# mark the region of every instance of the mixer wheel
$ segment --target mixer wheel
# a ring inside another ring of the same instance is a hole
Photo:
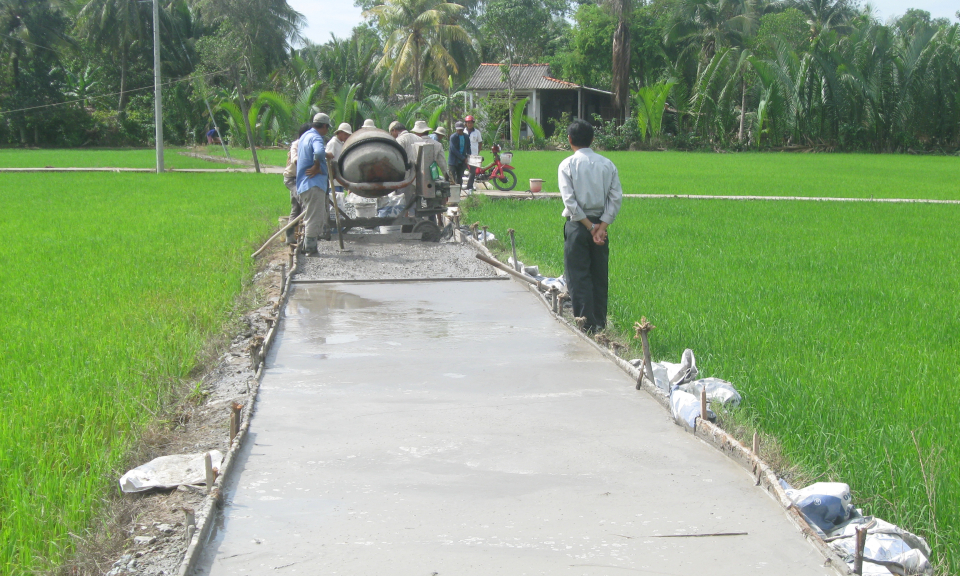
[[[421,240],[427,242],[439,242],[441,235],[441,231],[436,223],[429,220],[424,220],[417,223],[413,226],[413,233],[422,233]]]

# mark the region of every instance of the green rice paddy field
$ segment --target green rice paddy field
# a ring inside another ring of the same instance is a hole
[[[611,231],[611,318],[616,330],[632,338],[632,323],[645,316],[657,327],[650,337],[654,359],[678,362],[684,348],[694,349],[702,375],[719,377],[735,383],[745,400],[735,417],[778,439],[788,459],[819,480],[849,482],[858,507],[924,535],[934,548],[936,560],[952,574],[960,572],[960,434],[956,421],[960,376],[955,359],[960,358],[960,205],[943,205],[647,199],[627,199]],[[469,222],[480,221],[501,239],[509,228],[516,229],[520,259],[552,275],[562,274],[562,205],[558,199],[535,201],[481,199],[468,213]],[[948,196],[945,174],[934,174],[934,189],[908,191],[915,196]],[[693,170],[715,161],[710,156],[688,155]],[[795,185],[773,173],[766,174],[772,189]],[[901,164],[913,161],[927,165],[929,158],[882,157]],[[828,167],[850,157],[820,156]],[[621,156],[621,175],[633,168]],[[806,167],[814,156],[794,157]],[[747,195],[756,191],[745,186],[736,192]],[[743,174],[745,180],[756,181],[756,174]],[[775,160],[749,155],[762,163]]]
[[[32,150],[14,149],[0,149],[0,168],[37,168],[44,167],[67,168],[156,168],[156,154],[154,149],[130,149],[97,149],[89,150],[55,149]],[[223,169],[232,167],[227,164],[202,160],[180,154],[181,149],[166,149],[164,155],[165,169]]]
[[[289,196],[277,178],[250,174],[29,174],[1,174],[3,208],[0,212],[0,331],[0,538],[0,575],[26,574],[55,565],[71,549],[69,531],[82,536],[108,490],[115,490],[125,453],[152,415],[162,408],[176,382],[191,373],[203,345],[224,326],[240,292],[252,275],[251,251],[276,225],[276,217],[289,211]]]
[[[960,157],[857,154],[742,153],[730,154],[668,152],[600,152],[617,164],[624,192],[630,194],[791,196],[861,198],[960,199]],[[517,190],[528,190],[530,178],[544,179],[543,190],[557,192],[557,165],[571,152],[516,152],[512,163],[519,180]],[[491,156],[488,150],[485,157],[489,160]]]

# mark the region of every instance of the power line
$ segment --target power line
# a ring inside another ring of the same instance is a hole
[[[119,95],[123,93],[129,93],[154,89],[153,85],[118,92],[89,96],[79,99],[57,103],[30,107],[6,111],[0,111],[0,116],[22,112],[83,102],[87,100],[95,100]],[[192,80],[195,77],[192,75],[162,83],[164,86]],[[217,75],[227,71],[227,68],[222,70],[200,75],[202,77]]]

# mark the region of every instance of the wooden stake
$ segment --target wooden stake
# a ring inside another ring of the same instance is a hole
[[[195,519],[195,511],[191,508],[182,508],[185,515],[186,539],[188,545],[192,539],[196,524]]]
[[[211,455],[208,451],[204,456],[205,475],[207,491],[212,490],[215,479],[214,472],[213,472]]]
[[[649,323],[645,317],[642,317],[640,322],[635,323],[635,339],[640,339],[643,353],[643,365],[637,380],[636,389],[641,390],[644,373],[654,387],[656,384],[652,370],[652,362],[648,339],[648,333],[656,327]]]
[[[856,540],[855,553],[854,566],[853,570],[855,575],[862,576],[863,555],[865,544],[865,542],[868,530],[866,527],[858,527],[856,530]]]
[[[242,404],[234,403],[231,406],[230,429],[230,443],[232,444],[239,432],[241,417]]]
[[[754,430],[753,439],[753,453],[759,457],[760,451],[760,438],[758,432]]]
[[[516,271],[521,272],[517,255],[515,240],[515,232],[512,228],[507,231],[510,237],[514,262],[514,267]]]
[[[701,420],[705,421],[708,420],[707,411],[707,400],[706,387],[704,386],[701,390],[700,398],[701,408]]]
[[[484,233],[483,238],[483,243],[486,248],[487,244],[487,236],[488,226],[483,226],[482,228]]]

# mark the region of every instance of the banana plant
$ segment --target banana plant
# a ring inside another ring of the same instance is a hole
[[[535,137],[541,139],[545,138],[545,133],[541,125],[533,118],[523,114],[523,112],[530,98],[525,98],[515,103],[513,109],[511,131],[511,142],[514,143],[519,139],[522,126],[525,122],[533,133]]]
[[[642,87],[633,93],[636,102],[639,128],[643,139],[649,134],[650,138],[655,138],[660,136],[662,129],[662,123],[666,101],[669,94],[676,82],[662,82],[654,85]]]

